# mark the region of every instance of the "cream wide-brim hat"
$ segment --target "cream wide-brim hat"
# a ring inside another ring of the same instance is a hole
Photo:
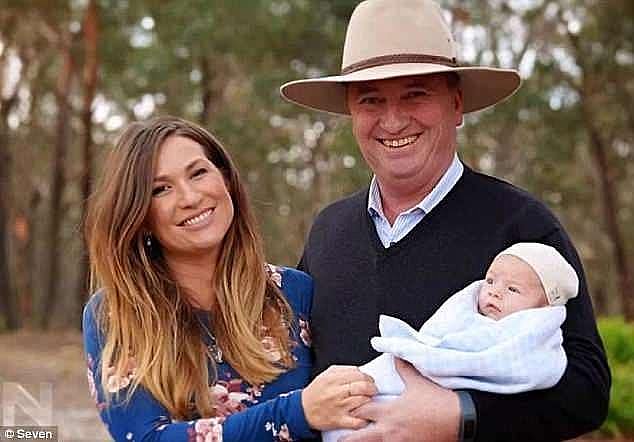
[[[512,95],[518,88],[521,82],[518,72],[514,70],[471,66],[459,66],[456,60],[456,45],[439,6],[431,0],[367,0],[360,3],[353,12],[347,30],[343,54],[341,75],[291,81],[281,86],[280,93],[287,100],[311,109],[337,114],[349,115],[346,99],[346,83],[379,80],[399,77],[454,72],[459,75],[463,99],[463,112],[468,113],[488,107]]]

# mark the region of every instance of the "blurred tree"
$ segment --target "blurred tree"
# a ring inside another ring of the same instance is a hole
[[[615,148],[625,139],[629,138],[630,150],[634,132],[633,96],[634,82],[631,77],[634,34],[634,22],[621,19],[625,17],[633,18],[634,5],[627,1],[614,1],[607,4],[595,1],[574,3],[572,8],[566,11],[559,10],[558,17],[565,30],[570,50],[570,55],[580,72],[575,77],[561,69],[560,74],[568,85],[578,93],[581,117],[588,137],[587,144],[597,172],[600,203],[603,210],[604,225],[611,242],[623,312],[627,321],[634,321],[634,277],[631,258],[628,254],[628,244],[619,220],[620,194],[619,175],[615,169],[617,162],[621,161]],[[619,62],[619,55],[630,54],[630,75],[626,75]]]
[[[277,88],[287,80],[338,73],[346,23],[358,0],[181,0],[56,0],[45,4],[38,0],[0,0],[0,75],[2,100],[0,111],[0,177],[4,199],[0,208],[2,240],[10,255],[0,255],[0,307],[5,320],[32,322],[29,315],[48,316],[49,325],[77,324],[77,313],[61,318],[57,311],[78,311],[85,294],[80,266],[81,235],[77,234],[93,174],[123,125],[130,121],[168,113],[201,122],[222,140],[234,157],[251,192],[271,262],[295,265],[315,213],[329,202],[368,184],[370,175],[358,151],[347,119],[305,110],[280,99]],[[600,312],[620,312],[617,294],[628,292],[619,287],[616,269],[631,268],[634,198],[627,190],[633,174],[632,51],[632,6],[626,1],[539,0],[470,2],[443,0],[460,46],[460,58],[468,63],[519,67],[525,83],[517,94],[502,105],[467,117],[459,133],[460,154],[467,164],[525,187],[552,207],[573,237],[587,266],[591,292]],[[612,190],[612,204],[607,204],[597,162],[595,139],[600,141]],[[614,244],[621,243],[621,258]]]
[[[519,67],[525,83],[515,96],[492,111],[484,111],[468,117],[460,137],[463,157],[474,166],[523,186],[540,197],[554,209],[572,235],[590,271],[588,276],[595,300],[602,313],[612,310],[608,294],[613,291],[620,294],[623,311],[627,312],[632,295],[631,280],[631,236],[620,233],[629,223],[624,221],[625,215],[631,220],[632,202],[619,195],[619,187],[631,180],[632,37],[633,19],[631,2],[570,1],[561,2],[546,1],[510,2],[491,1],[466,5],[457,1],[446,1],[444,5],[453,8],[454,27],[463,49],[463,58],[472,63]],[[596,219],[603,219],[605,228],[597,228]],[[605,260],[616,263],[611,267]]]
[[[72,83],[76,74],[77,64],[73,51],[73,46],[75,37],[70,30],[60,29],[56,36],[55,44],[59,51],[59,59],[63,62],[58,72],[57,86],[55,91],[56,101],[56,120],[55,143],[52,155],[52,167],[50,207],[49,254],[49,264],[48,279],[45,302],[45,312],[53,312],[59,298],[59,276],[61,247],[60,242],[64,210],[62,198],[66,182],[64,177],[68,148],[71,138],[70,126],[71,110],[70,98]],[[42,324],[45,329],[51,325],[52,314],[42,315]]]
[[[0,50],[0,312],[2,313],[8,329],[16,329],[19,325],[17,303],[10,279],[9,250],[10,209],[11,157],[9,149],[10,137],[10,130],[8,122],[9,115],[17,103],[18,84],[10,84],[10,71],[9,60],[12,56],[11,36],[16,25],[16,17],[2,14],[0,18],[2,26],[1,36],[3,44]]]
[[[93,138],[92,134],[93,128],[93,103],[95,98],[97,86],[99,62],[98,53],[99,27],[99,14],[96,0],[89,0],[85,13],[82,26],[83,36],[84,59],[82,77],[83,100],[81,118],[83,135],[82,146],[83,150],[82,163],[80,174],[81,195],[80,204],[80,212],[84,213],[86,205],[91,193],[91,184],[93,172]],[[79,261],[80,268],[77,287],[77,312],[76,317],[81,318],[81,310],[86,300],[89,288],[88,280],[89,270],[88,261],[85,253],[87,249],[84,243],[82,256]]]

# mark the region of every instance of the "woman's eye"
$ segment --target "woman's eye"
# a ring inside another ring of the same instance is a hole
[[[161,186],[157,186],[152,189],[152,196],[157,196],[163,193],[167,190],[167,186],[165,185],[159,185]]]
[[[195,171],[192,176],[195,177],[197,177],[203,175],[207,173],[207,169],[203,168],[200,168]]]

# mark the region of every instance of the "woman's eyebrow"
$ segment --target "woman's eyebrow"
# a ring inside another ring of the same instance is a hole
[[[204,160],[201,158],[196,158],[186,165],[184,169],[187,172],[194,168],[198,163],[204,163]],[[169,179],[169,175],[167,174],[161,174],[163,175],[158,175],[154,177],[154,181],[164,181]]]

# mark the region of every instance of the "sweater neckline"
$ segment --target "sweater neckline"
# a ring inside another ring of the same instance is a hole
[[[389,247],[385,248],[379,237],[374,223],[367,209],[370,188],[369,184],[364,193],[364,197],[361,201],[362,216],[371,242],[376,253],[380,255],[391,255],[397,253],[411,242],[415,240],[425,229],[427,224],[432,220],[437,217],[439,212],[443,211],[446,205],[450,203],[459,189],[463,186],[463,182],[474,172],[464,164],[464,170],[462,175],[454,186],[436,206],[433,210],[425,215],[412,230],[407,233],[401,240],[393,244]]]

